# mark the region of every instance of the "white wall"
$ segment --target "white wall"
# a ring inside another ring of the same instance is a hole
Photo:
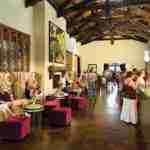
[[[25,0],[1,0],[0,3],[0,22],[11,27],[26,33],[31,34],[32,32],[32,7],[28,8],[25,8],[24,1]]]
[[[33,7],[25,8],[24,0],[1,0],[0,3],[0,23],[1,23],[8,26],[20,31],[28,34],[31,35],[31,60],[32,60],[33,45],[32,32],[32,26],[33,24],[32,19],[33,15],[32,8]],[[31,72],[33,67],[33,62],[31,61]]]
[[[104,62],[105,63],[127,63],[130,65],[134,65],[138,67],[139,68],[143,68],[144,66],[144,50],[147,49],[147,44],[142,43],[137,41],[131,40],[117,40],[119,41],[115,41],[114,45],[112,45],[111,46],[110,41],[98,41],[92,42],[86,45],[80,46],[79,48],[79,52],[81,57],[82,69],[83,70],[87,69],[88,64],[97,64],[98,66],[98,71],[101,72],[102,72]]]

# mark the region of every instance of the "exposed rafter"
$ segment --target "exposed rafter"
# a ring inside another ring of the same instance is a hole
[[[62,9],[67,7],[68,5],[74,1],[75,0],[66,0],[62,3],[64,4],[61,4],[60,8],[62,8]]]
[[[93,1],[84,1],[77,4],[68,8],[63,8],[65,9],[61,10],[61,14],[64,16],[66,16],[68,14],[72,12],[81,10],[81,9],[85,11],[90,9],[91,10],[95,8],[95,9],[98,8],[96,9],[100,8],[104,8],[105,6],[105,1],[98,1],[98,2],[95,0],[91,0]],[[115,0],[117,1],[112,1],[111,4],[112,7],[120,8],[126,6],[138,5],[145,4],[150,4],[150,1],[148,0],[125,0],[119,1]]]
[[[25,7],[28,7],[33,6],[39,2],[43,0],[25,0]],[[47,0],[56,10],[58,13],[59,8],[58,5],[55,0]]]
[[[97,37],[92,38],[94,39],[90,39],[86,41],[82,41],[82,44],[88,44],[89,42],[98,41],[111,41],[111,38],[105,38]],[[114,37],[113,41],[114,39],[114,41],[117,40],[126,40],[129,39],[127,40],[131,39],[138,40],[136,39],[131,37],[127,37],[126,36],[122,37]],[[139,39],[139,41],[140,41],[140,40]]]
[[[39,2],[43,0],[25,0],[25,7],[29,7],[34,5]]]
[[[125,39],[132,39],[144,42],[150,41],[150,0],[47,0],[56,10],[59,17],[62,16],[66,18],[67,22],[67,30],[70,35],[75,37],[79,41],[84,44],[96,40],[111,40],[112,44],[114,40]],[[37,3],[42,0],[26,0],[26,6],[31,6]]]
[[[46,0],[56,9],[57,13],[59,11],[59,7],[56,1],[54,0]]]
[[[97,8],[102,8],[102,5],[96,5],[96,3],[92,1],[93,2],[87,3],[84,2],[86,1],[82,2],[71,7],[61,10],[62,17],[63,16],[65,16],[73,12],[77,12],[81,10],[83,11],[90,10],[88,9],[92,10],[93,8],[93,10]]]

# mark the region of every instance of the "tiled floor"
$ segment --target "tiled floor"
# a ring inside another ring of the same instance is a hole
[[[143,102],[144,109],[141,118],[142,122],[140,126],[135,127],[131,125],[127,125],[119,120],[119,115],[120,115],[118,102],[120,101],[115,96],[118,89],[114,89],[110,95],[104,96],[99,97],[96,105],[94,111],[85,112],[81,112],[75,113],[73,119],[72,123],[70,127],[55,129],[51,129],[44,127],[41,129],[34,129],[30,136],[23,141],[17,142],[10,143],[12,142],[1,142],[0,146],[0,150],[150,150],[150,118],[149,120],[150,112],[150,101]]]

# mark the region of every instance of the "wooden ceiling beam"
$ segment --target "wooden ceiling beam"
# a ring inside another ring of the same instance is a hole
[[[99,37],[95,37],[95,38],[87,40],[88,41],[84,41],[80,42],[84,45],[84,44],[88,44],[89,42],[98,41],[111,41],[111,38],[107,38],[103,37],[105,38]],[[121,36],[123,37],[115,37],[113,38],[114,42],[116,40],[128,40],[126,39],[130,40],[128,39],[134,39],[131,37]]]
[[[96,37],[97,38],[98,36],[99,39],[103,39],[107,36],[112,37],[117,36],[121,37],[123,36],[118,34],[114,31],[107,31],[110,33],[104,34],[103,30],[102,32],[100,27],[99,29],[97,26],[93,27],[93,29],[88,29],[88,35],[86,31],[84,32],[78,34],[80,34],[78,38],[76,39],[82,42],[86,41],[90,41],[93,40],[93,36],[95,38]]]
[[[75,0],[65,0],[63,4],[60,6],[59,5],[58,16],[59,17],[63,16],[64,12],[64,9],[74,1]]]
[[[82,22],[94,22],[98,23],[99,21],[99,23],[103,22],[101,23],[108,21],[108,18],[105,17],[104,14],[98,14],[96,15],[91,15],[87,17],[83,17],[80,19],[72,19],[72,21],[69,21],[67,25],[69,29],[70,28],[76,26],[79,24],[82,24]],[[111,20],[113,22],[117,22],[115,21],[120,22],[124,22],[126,19],[127,21],[132,20],[134,19],[139,20],[143,18],[137,15],[136,14],[127,16],[126,14],[123,15],[119,15],[118,17],[114,16],[114,18],[112,15]]]
[[[139,41],[146,42],[150,39],[150,36],[145,34],[145,33],[140,32],[138,33],[135,31],[130,32],[132,31],[126,31],[126,33],[123,29],[122,33],[118,33],[117,35],[116,31],[114,32],[112,32],[113,37],[116,36],[130,36],[130,38],[133,37],[131,38]],[[91,30],[88,29],[87,31],[79,33],[79,35],[77,39],[77,40],[81,41],[90,40],[92,36],[96,36],[95,32],[96,34],[97,32],[97,36],[99,32],[101,38],[104,37],[105,37],[104,32],[100,31],[97,30],[99,29]],[[106,33],[106,37],[107,36],[110,34]],[[111,33],[111,31],[108,32]],[[138,36],[138,40],[137,38]]]
[[[58,15],[59,7],[55,0],[47,0],[55,9],[57,12]]]
[[[68,16],[66,15],[75,11],[84,10],[84,11],[89,10],[100,9],[100,8],[104,9],[105,5],[105,1],[100,1],[99,3],[95,0],[93,1],[89,1],[91,2],[87,3],[84,1],[73,6],[62,10],[61,14],[63,15],[61,16]],[[113,1],[111,2],[111,6],[115,8],[119,8],[129,6],[135,5],[150,4],[150,1],[148,0],[125,0],[123,3],[123,0],[121,1]]]
[[[91,26],[87,26],[83,28],[79,28],[76,30],[70,33],[71,36],[78,36],[76,35],[84,33],[88,34],[86,33],[94,29],[95,29],[95,25]]]
[[[96,7],[95,2],[95,0],[92,1],[87,2],[85,1],[81,2],[77,4],[75,4],[75,5],[65,9],[61,10],[62,12],[61,11],[62,16],[67,16],[67,14],[72,12],[81,10],[84,11],[92,9],[91,5],[92,5],[94,9]]]
[[[114,30],[112,30],[112,32],[108,30],[105,31],[109,31],[110,34],[112,33],[113,38],[115,36],[124,36],[122,37],[126,36],[126,37],[128,36],[133,39],[139,41],[143,42],[147,42],[150,38],[150,34],[146,33],[145,33],[139,28],[135,26],[127,26],[123,26],[123,28],[125,27],[125,29],[122,29],[120,32],[115,32],[119,30],[118,29]],[[78,31],[78,36],[77,34],[78,38],[76,38],[82,42],[83,41],[85,41],[90,40],[92,36],[96,36],[95,35],[94,33],[99,32],[100,34],[101,39],[103,37],[104,37],[106,36],[102,33],[105,33],[100,29],[102,28],[97,29],[99,28],[95,28],[98,26],[93,26],[95,27],[88,28],[84,31]],[[106,33],[107,37],[109,34],[107,33]],[[89,34],[89,33],[93,33],[94,34]],[[130,30],[133,29],[135,30]],[[88,32],[88,36],[87,34]]]
[[[98,26],[100,26],[102,30],[103,31],[112,29],[111,28],[111,27],[109,23],[106,19],[102,19],[91,17],[90,18],[86,20],[86,19],[83,21],[75,24],[71,24],[73,25],[69,27],[68,25],[68,32],[73,36],[74,36],[80,32],[88,32],[86,31],[94,28],[95,28],[95,26],[96,25],[90,26],[88,26],[89,24],[93,22],[94,25],[94,23],[98,25],[96,27]],[[131,20],[133,21],[134,17],[131,17],[127,19],[128,18],[123,18],[123,17],[121,18],[112,18],[111,23],[111,24],[115,29],[115,27],[120,28],[126,26],[128,27],[131,23],[128,21]],[[74,32],[75,31],[73,31],[75,27],[76,28],[79,29]],[[134,26],[133,27],[134,29]]]
[[[73,2],[75,0],[65,0],[64,3],[59,7],[63,9],[65,8]]]
[[[119,40],[117,39],[119,38],[115,39],[115,36],[120,36],[124,39],[133,39],[141,42],[145,42],[144,43],[148,41],[148,39],[150,36],[148,37],[149,36],[145,36],[145,34],[141,32],[142,33],[137,33],[137,31],[129,31],[121,30],[120,32],[116,32],[116,30],[112,32],[113,36],[113,40]],[[98,32],[98,29],[95,29],[95,32],[94,30],[89,30],[88,28],[88,32],[86,32],[86,31],[82,33],[83,35],[78,36],[81,37],[77,39],[80,41],[82,42],[80,43],[87,43],[93,41],[93,38],[91,37],[96,37],[97,35],[99,40],[104,40],[106,39],[104,34],[102,33],[105,33],[101,31],[100,34],[100,38],[98,34],[94,34],[94,31],[95,33]],[[111,40],[112,39],[111,35],[110,38],[107,38],[107,40]],[[109,36],[108,32],[107,34],[106,32],[106,36]],[[90,32],[88,33],[90,34],[86,34],[86,33]],[[111,34],[111,32],[109,33]]]
[[[25,6],[26,8],[32,6],[33,6],[39,2],[43,0],[25,0],[24,3],[25,1]]]
[[[130,37],[135,40],[146,43],[148,42],[148,37],[143,36],[139,33],[141,32],[131,31],[133,32],[129,31],[125,31],[121,30],[123,31],[117,31],[120,35],[128,37]]]
[[[125,2],[127,6],[132,5],[139,5],[146,4],[150,4],[150,1],[148,0],[125,0]]]
[[[105,3],[101,1],[95,1],[97,0],[94,1],[90,1],[87,5],[83,2],[78,3],[73,6],[67,7],[63,9],[63,14],[66,18],[68,22],[68,30],[71,35],[72,36],[76,36],[77,40],[79,40],[82,42],[89,42],[93,40],[94,39],[101,39],[101,40],[105,38],[105,34],[108,36],[110,36],[109,40],[114,40],[115,35],[119,35],[123,37],[123,38],[128,36],[133,39],[138,40],[145,42],[149,39],[149,35],[147,31],[150,31],[149,27],[150,23],[147,16],[145,22],[146,11],[144,11],[143,7],[146,6],[148,11],[147,12],[150,10],[148,9],[150,5],[142,5],[145,4],[150,4],[150,0],[124,0],[125,3],[124,3],[120,1],[112,1],[111,4],[113,8],[112,11],[112,15],[111,19],[106,18],[104,12],[105,14]],[[127,9],[122,9],[122,7],[126,7],[127,6],[131,6],[126,8],[129,8]],[[139,14],[138,13],[142,11],[143,9],[143,15]],[[92,11],[87,16],[88,11]],[[136,12],[133,8],[137,7]],[[119,34],[115,31],[120,30]],[[79,17],[74,17],[77,16]]]
[[[85,41],[87,41],[91,39],[91,37],[94,37],[94,35],[91,31],[89,34],[85,36],[80,39],[78,39],[76,40],[81,42],[81,43]]]
[[[26,8],[32,6],[36,5],[38,2],[43,1],[41,0],[25,0],[25,6]],[[56,10],[57,12],[58,10],[58,4],[54,1],[56,0],[47,0]]]
[[[79,33],[76,37],[76,39],[80,41],[80,40],[85,39],[89,39],[93,36],[104,36],[104,35],[100,28],[95,29],[97,28],[94,29],[94,27],[92,31],[92,29],[90,30],[88,30],[88,35],[87,32],[83,32]]]
[[[149,40],[144,38],[140,36],[135,35],[135,40],[145,43],[148,43]]]
[[[118,38],[116,37],[113,38],[114,42],[117,40],[130,40],[130,39],[145,43],[146,43],[149,41],[140,37],[132,36],[128,35],[124,35],[124,36]],[[92,39],[85,41],[87,40],[83,41],[85,40],[81,41],[82,45],[87,44],[90,42],[97,41],[111,41],[111,38],[104,38],[94,37],[96,38]]]
[[[104,16],[101,14],[98,15],[91,15],[87,17],[81,17],[80,19],[78,18],[71,19],[68,23],[68,26],[74,26],[78,24],[79,23],[84,22],[88,21],[86,22],[100,20],[100,21],[104,20]]]

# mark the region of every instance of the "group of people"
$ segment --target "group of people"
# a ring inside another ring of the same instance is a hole
[[[124,67],[120,66],[121,72],[117,73],[112,72],[107,65],[105,68],[103,74],[105,80],[106,78],[106,92],[110,90],[107,89],[111,89],[109,87],[110,82],[111,84],[115,83],[118,88],[118,94],[116,98],[119,97],[121,106],[121,112],[120,119],[126,123],[137,124],[140,120],[141,104],[141,99],[140,94],[145,92],[144,91],[146,86],[146,83],[149,83],[148,78],[146,78],[145,71],[146,70],[139,70],[135,68],[129,71]],[[147,79],[147,82],[146,81]]]
[[[93,68],[86,72],[81,73],[81,76],[75,79],[71,78],[66,72],[64,72],[63,77],[60,81],[60,89],[66,96],[70,94],[74,94],[77,96],[84,96],[88,97],[89,100],[92,107],[95,106],[98,93],[99,93],[104,84],[107,90],[109,83],[112,83],[116,85],[119,91],[118,96],[120,97],[121,107],[121,112],[120,119],[128,123],[137,124],[139,120],[140,108],[140,104],[141,102],[139,94],[140,92],[144,92],[146,85],[146,83],[150,83],[150,76],[148,76],[148,82],[146,82],[145,73],[144,69],[140,71],[135,68],[131,71],[127,71],[125,67],[121,68],[121,72],[119,73],[112,72],[109,68],[109,66],[105,66],[104,71],[102,76],[100,76],[95,72]],[[39,83],[37,78],[35,74],[33,72],[32,75],[26,82],[25,87],[25,97],[30,98],[40,93]],[[12,93],[11,89],[12,85],[12,80],[9,74],[7,76],[6,74],[5,84],[1,84],[4,83],[1,76],[0,77],[0,93],[2,96],[3,92],[7,92]],[[3,85],[7,86],[6,87],[5,89]],[[7,80],[7,85],[6,83]]]
[[[128,123],[137,124],[140,120],[139,116],[141,109],[141,100],[139,95],[142,91],[143,93],[146,86],[145,79],[145,71],[141,71],[133,70],[134,71],[128,71],[123,73],[125,74],[122,74],[122,88],[120,92],[121,92],[121,96],[123,100],[122,108],[121,113],[120,119]]]
[[[22,77],[24,78],[21,78],[21,76],[11,72],[3,72],[5,73],[0,73],[0,101],[12,101],[16,99],[24,98],[24,97],[29,99],[33,97],[35,95],[40,92],[40,78],[38,74],[34,72],[26,74],[27,75]]]
[[[88,72],[85,72],[81,73],[81,76],[77,78],[72,80],[73,79],[68,78],[68,75],[65,74],[60,82],[61,82],[62,87],[62,91],[63,90],[65,94],[73,94],[77,96],[84,96],[88,97],[88,98],[93,105],[96,103],[97,89],[97,73],[95,72],[94,71],[92,67]]]

